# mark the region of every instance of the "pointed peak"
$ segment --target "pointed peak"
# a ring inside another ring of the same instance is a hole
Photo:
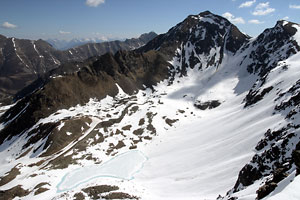
[[[226,26],[230,26],[231,24],[228,20],[218,15],[216,15],[212,13],[209,11],[204,11],[197,15],[190,15],[181,23],[178,24],[180,25],[185,24],[189,26],[194,25],[198,25],[204,23],[214,24],[219,26],[222,27]]]
[[[198,14],[201,16],[214,15],[214,14],[207,10],[208,11],[205,11]]]
[[[238,49],[248,40],[248,36],[245,35],[238,30],[238,28],[231,23],[225,18],[221,16],[215,15],[208,11],[204,11],[198,15],[190,15],[181,22],[176,25],[169,30],[166,34],[163,34],[144,47],[142,50],[144,51],[152,49],[164,49],[167,53],[171,55],[177,48],[181,43],[185,43],[190,42],[197,45],[201,47],[201,53],[209,53],[210,49],[216,46],[223,46],[226,39],[226,47],[228,51],[234,52]]]
[[[157,35],[158,34],[153,31],[149,31],[151,32],[141,34],[139,37],[140,38],[149,37],[149,36],[153,37],[153,38],[157,36]]]

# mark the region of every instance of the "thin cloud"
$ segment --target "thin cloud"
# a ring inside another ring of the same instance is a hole
[[[100,5],[101,4],[105,3],[105,0],[86,0],[86,5],[92,7],[96,7]]]
[[[282,19],[284,20],[289,20],[289,17],[287,16]]]
[[[248,23],[253,24],[262,24],[265,22],[255,19],[251,19],[253,20],[249,20]]]
[[[228,12],[227,12],[222,15],[225,19],[226,18],[233,23],[238,24],[245,24],[245,22],[243,18],[241,17],[236,17],[232,14]]]
[[[59,33],[63,35],[70,34],[72,33],[70,32],[60,30]]]
[[[253,1],[247,1],[241,4],[239,7],[240,8],[250,7],[256,3],[256,0],[251,0]]]
[[[273,12],[275,12],[275,9],[270,7],[269,2],[265,2],[267,3],[259,3],[256,7],[253,13],[252,11],[252,14],[256,16],[260,16],[267,15]]]
[[[289,8],[292,9],[300,9],[300,5],[289,5]]]
[[[8,22],[4,22],[1,26],[3,28],[9,29],[13,29],[17,28],[17,25],[12,24]]]
[[[96,32],[91,33],[94,35],[96,35],[96,38],[101,40],[103,41],[107,41],[110,39],[106,36],[101,35],[103,34]]]

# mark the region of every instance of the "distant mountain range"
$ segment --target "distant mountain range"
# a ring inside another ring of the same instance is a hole
[[[92,38],[80,39],[75,38],[70,40],[53,39],[49,39],[45,40],[47,42],[52,45],[55,49],[60,50],[66,50],[75,47],[83,45],[89,43],[99,43],[106,42],[109,40],[104,40],[96,38]],[[108,41],[114,41],[112,40],[114,39],[110,40]]]
[[[120,49],[127,50],[131,50],[142,46],[155,37],[157,33],[151,32],[146,34],[142,34],[139,38],[126,39],[125,41],[114,41],[99,43],[89,43],[63,51],[57,50],[55,48],[45,41],[41,40],[34,41],[14,38],[10,38],[0,35],[0,102],[9,101],[16,92],[26,86],[46,72],[59,66],[63,63],[77,61],[82,61],[88,58],[102,55],[108,52],[114,53]]]
[[[52,39],[48,39],[46,40],[45,41],[52,45],[55,49],[60,50],[65,50],[73,48],[87,44],[95,43],[99,43],[115,41],[123,42],[127,40],[128,43],[133,42],[131,41],[135,39],[138,41],[144,41],[142,42],[148,41],[157,35],[157,34],[153,32],[150,32],[146,34],[142,34],[140,37],[136,38],[128,39],[123,39],[123,40],[111,38],[106,40],[97,38],[82,38],[80,39],[76,38],[69,40]]]

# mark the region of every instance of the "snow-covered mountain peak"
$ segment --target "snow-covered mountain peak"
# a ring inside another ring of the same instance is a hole
[[[193,18],[197,19],[202,22],[205,22],[218,25],[219,26],[222,28],[224,26],[229,26],[231,23],[226,19],[220,16],[214,14],[208,11],[204,11],[206,12],[201,12],[200,14],[192,16]]]
[[[220,16],[212,14],[208,11],[200,13],[199,15],[191,15],[181,22],[172,28],[165,34],[163,34],[148,43],[142,50],[147,50],[154,49],[162,51],[169,55],[174,52],[183,45],[190,43],[195,46],[197,46],[196,53],[199,54],[204,54],[209,55],[211,48],[219,47],[223,50],[228,50],[234,53],[246,42],[248,41],[249,37],[240,32],[236,26],[232,24],[226,19]]]
[[[231,30],[234,26],[235,31],[238,31],[236,27],[225,18],[213,14],[208,11],[201,13],[197,15],[191,15],[171,29],[168,31],[167,35],[175,37],[176,34],[178,38],[178,34],[179,35],[183,37],[179,39],[184,39],[184,36],[188,37],[188,39],[192,39],[193,34],[198,40],[217,39],[221,37],[229,36],[230,28]],[[209,36],[212,38],[207,38]],[[243,35],[242,33],[239,34]],[[236,37],[238,36],[237,34]]]
[[[187,74],[187,68],[197,68],[200,70],[204,70],[211,66],[217,69],[221,64],[224,57],[228,54],[234,54],[243,46],[248,42],[250,38],[239,31],[237,27],[224,18],[206,11],[201,13],[198,15],[191,15],[181,22],[172,28],[165,34],[160,35],[139,50],[142,51],[156,50],[164,54],[172,64],[175,70],[173,72],[177,73],[182,76]]]

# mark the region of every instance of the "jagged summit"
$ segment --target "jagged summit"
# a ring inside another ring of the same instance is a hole
[[[284,20],[279,20],[274,27],[266,29],[263,33],[258,36],[258,38],[267,37],[272,37],[268,39],[270,41],[273,39],[278,40],[282,39],[282,40],[290,38],[294,36],[297,32],[299,28],[299,24],[298,24]],[[280,38],[281,37],[283,38]]]
[[[153,31],[149,31],[151,32],[145,33],[141,35],[136,39],[138,39],[143,42],[146,43],[148,42],[157,36],[157,34]],[[125,42],[126,40],[128,41],[131,39],[126,39]]]
[[[158,49],[162,51],[166,51],[167,55],[173,52],[183,44],[189,42],[198,47],[196,51],[199,55],[203,53],[208,54],[211,48],[217,47],[227,48],[225,49],[234,52],[236,51],[250,38],[239,31],[237,27],[221,16],[215,15],[208,11],[204,11],[198,15],[191,15],[181,22],[172,28],[165,34],[159,36],[150,42],[141,49],[143,50]]]
[[[251,53],[246,56],[248,57],[244,60],[251,60],[250,64],[247,68],[249,72],[254,73],[258,73],[262,77],[267,74],[270,70],[274,68],[278,62],[287,58],[297,53],[300,49],[299,38],[297,37],[297,33],[299,34],[300,29],[299,25],[294,23],[281,20],[282,21],[278,21],[274,27],[266,29],[251,42],[247,44],[247,46],[252,45]]]

